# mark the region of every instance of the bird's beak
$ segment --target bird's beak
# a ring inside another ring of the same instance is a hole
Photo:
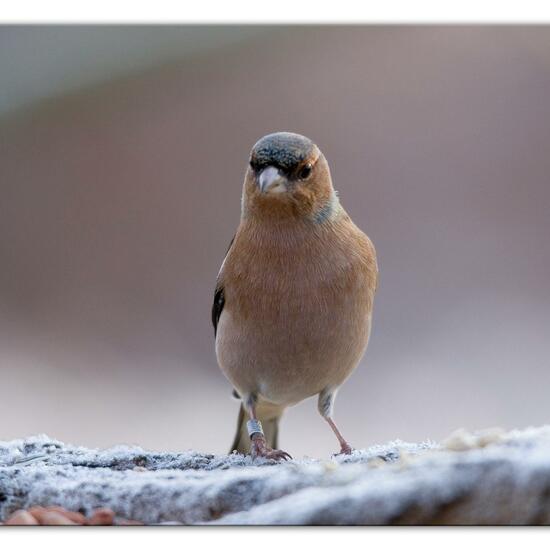
[[[276,168],[272,166],[268,166],[259,173],[257,179],[257,183],[261,193],[280,193],[286,191],[287,178]]]

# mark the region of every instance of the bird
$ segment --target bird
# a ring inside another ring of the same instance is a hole
[[[366,350],[371,330],[374,297],[378,284],[378,268],[375,248],[369,237],[358,228],[344,209],[333,186],[328,162],[318,146],[310,138],[291,132],[276,132],[263,137],[252,147],[242,189],[240,221],[217,276],[212,309],[216,358],[221,371],[234,387],[234,396],[241,401],[235,437],[230,451],[277,460],[291,460],[291,454],[278,448],[279,421],[286,409],[312,396],[318,396],[318,411],[331,428],[340,445],[339,454],[350,454],[353,450],[336,425],[333,412],[336,393],[358,365]]]

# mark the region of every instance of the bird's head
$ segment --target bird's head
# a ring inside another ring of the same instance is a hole
[[[265,217],[299,217],[322,221],[330,215],[338,203],[332,184],[328,163],[319,149],[309,138],[291,132],[280,132],[264,136],[254,146],[251,152],[248,169],[245,178],[243,196],[243,215],[257,215]]]

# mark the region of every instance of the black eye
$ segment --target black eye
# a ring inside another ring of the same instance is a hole
[[[310,175],[312,171],[312,167],[310,164],[306,164],[300,171],[299,174],[299,178],[302,179],[307,179]]]

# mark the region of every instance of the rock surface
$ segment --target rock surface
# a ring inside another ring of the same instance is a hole
[[[92,450],[73,446],[42,436],[0,443],[0,522],[20,508],[56,505],[87,514],[100,507],[111,508],[118,516],[145,523],[220,524],[368,524],[550,524],[550,426],[506,433],[497,429],[474,433],[459,431],[442,443],[411,444],[398,441],[326,460],[304,459],[277,464],[240,455],[218,456],[195,452],[171,453],[149,452],[137,447],[117,447],[106,450]]]

